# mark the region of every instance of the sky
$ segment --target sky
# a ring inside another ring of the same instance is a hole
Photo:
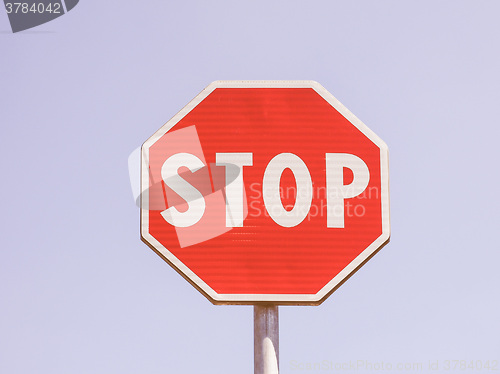
[[[320,306],[280,306],[280,373],[407,372],[495,373],[500,371],[500,300],[498,296],[500,247],[496,238],[500,221],[498,195],[500,51],[499,3],[495,1],[386,1],[159,1],[139,2],[82,0],[70,13],[36,28],[13,34],[5,11],[0,11],[0,157],[2,207],[0,245],[0,372],[12,374],[113,373],[253,373],[253,311],[251,306],[214,306],[140,240],[139,214],[129,181],[128,156],[213,80],[316,80],[389,145],[390,160],[391,242]]]

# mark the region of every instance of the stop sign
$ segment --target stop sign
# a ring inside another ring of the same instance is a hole
[[[250,304],[262,302],[281,304],[319,304],[387,242],[390,236],[389,209],[388,150],[386,144],[319,84],[311,81],[219,81],[211,84],[142,145],[141,198],[141,237],[148,245],[210,300],[220,304]]]

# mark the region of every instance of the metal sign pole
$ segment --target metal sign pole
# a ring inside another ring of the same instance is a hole
[[[278,306],[274,305],[254,305],[254,374],[278,374],[279,358],[279,317]]]

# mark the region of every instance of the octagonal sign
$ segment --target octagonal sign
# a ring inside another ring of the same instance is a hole
[[[251,304],[263,302],[279,304],[319,304],[387,242],[390,236],[389,210],[388,150],[386,144],[319,84],[311,81],[219,81],[211,84],[142,145],[141,196],[141,237],[146,243],[211,301],[222,304]]]

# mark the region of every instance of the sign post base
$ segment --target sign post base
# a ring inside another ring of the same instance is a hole
[[[277,305],[254,305],[254,374],[278,374],[279,360],[279,314]]]

